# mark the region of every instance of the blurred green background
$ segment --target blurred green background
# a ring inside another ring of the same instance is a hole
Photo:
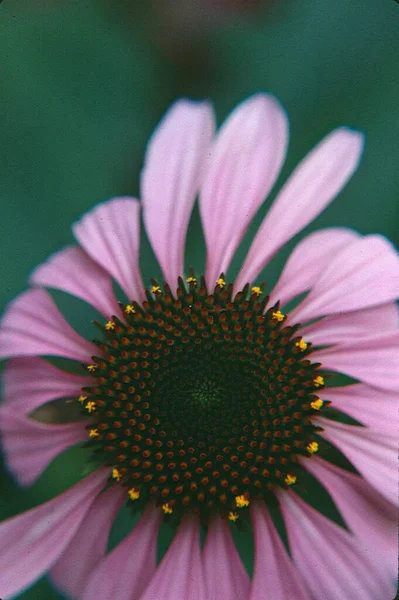
[[[335,203],[307,229],[330,225],[347,225],[366,233],[374,231],[383,233],[399,244],[399,129],[398,106],[399,6],[392,0],[337,0],[328,3],[317,0],[279,0],[260,2],[247,11],[194,11],[193,1],[131,0],[4,0],[0,5],[0,116],[2,143],[0,149],[1,256],[0,267],[0,309],[25,287],[29,271],[53,252],[72,241],[69,225],[97,202],[119,194],[138,194],[138,180],[147,138],[170,103],[179,96],[212,99],[220,121],[238,101],[259,90],[271,91],[279,97],[290,115],[292,141],[280,185],[297,162],[322,136],[337,125],[348,124],[367,131],[366,154],[357,174]],[[19,490],[3,469],[1,483],[0,517],[6,517],[44,501],[79,479],[81,456],[76,448],[60,457],[28,492]],[[198,215],[195,211],[188,236],[189,262],[201,271],[203,251]],[[79,331],[91,336],[90,313],[82,305],[63,303]],[[47,600],[60,597],[44,579],[19,598]],[[155,274],[153,256],[146,246],[142,258],[143,274],[148,278]],[[274,263],[268,277],[272,282],[288,249]],[[250,240],[248,235],[239,252],[241,259]],[[252,231],[265,212],[268,202],[260,211]]]

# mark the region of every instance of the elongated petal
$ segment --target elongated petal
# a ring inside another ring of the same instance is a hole
[[[249,597],[250,581],[248,575],[238,554],[227,522],[218,517],[212,521],[209,528],[203,553],[203,560],[205,579],[207,587],[207,600],[241,600]]]
[[[82,217],[73,227],[74,236],[90,257],[115,279],[126,294],[129,300],[144,300],[144,291],[138,264],[139,258],[140,228],[140,205],[136,199],[128,197],[120,197],[99,205]]]
[[[393,332],[398,330],[398,309],[395,303],[392,303],[358,311],[344,312],[329,316],[302,328],[300,332],[305,339],[312,342],[315,346],[320,346],[350,342],[357,339],[390,331]]]
[[[87,514],[96,496],[104,485],[109,474],[109,470],[101,470],[94,473],[56,498],[22,514],[7,520],[0,524],[0,587],[2,596],[8,598],[13,596],[35,581],[54,564],[74,536]]]
[[[314,352],[311,359],[323,363],[323,368],[343,373],[370,385],[388,391],[399,390],[399,332],[378,335],[335,346]]]
[[[35,269],[31,276],[30,281],[33,285],[44,286],[61,290],[73,295],[89,303],[107,318],[116,315],[120,316],[120,309],[114,295],[110,275],[93,260],[80,247],[68,247],[53,255],[44,263]]]
[[[332,260],[308,295],[291,314],[291,321],[304,322],[317,317],[339,312],[359,310],[395,301],[399,296],[399,260],[397,252],[391,244],[383,236],[369,235],[355,241],[341,250]]]
[[[160,511],[150,507],[143,515],[133,530],[116,548],[111,551],[92,573],[83,595],[83,600],[130,600],[134,598],[141,599],[141,595],[153,577],[156,567],[156,543],[160,519]]]
[[[375,432],[367,428],[349,425],[319,417],[313,421],[325,429],[320,434],[342,451],[362,475],[368,481],[388,500],[394,505],[398,506],[398,491],[399,475],[397,462],[398,448],[398,440],[397,435],[389,435],[385,433]]]
[[[51,297],[45,290],[37,289],[31,289],[17,297],[9,306],[5,313],[0,326],[0,358],[7,358],[20,356],[57,355],[87,363],[91,362],[91,356],[100,354],[98,348],[86,340],[71,328],[59,311]]]
[[[288,535],[289,543],[293,559],[303,578],[312,596],[317,599],[334,600],[352,599],[372,600],[389,598],[392,582],[387,581],[375,567],[359,546],[357,538],[352,535],[317,511],[291,492],[280,494],[280,501]]]
[[[206,596],[205,582],[200,550],[199,529],[199,524],[197,520],[189,517],[182,522],[172,543],[157,569],[155,574],[140,600],[186,600],[205,600]]]
[[[237,289],[241,289],[245,284],[254,280],[267,263],[284,244],[318,216],[339,193],[357,168],[363,148],[363,136],[358,132],[342,127],[332,132],[310,152],[295,170],[280,192],[263,222],[251,246],[236,283]]]
[[[397,511],[392,504],[383,498],[379,492],[361,477],[340,468],[317,457],[303,461],[304,465],[322,484],[328,490],[350,530],[358,536],[359,540],[358,544],[362,544],[366,553],[373,557],[373,564],[387,579],[392,581],[392,593],[394,589],[394,583],[397,576],[398,543],[397,522]],[[394,597],[393,593],[389,597]]]
[[[5,452],[6,463],[21,484],[25,486],[30,485],[34,482],[56,456],[68,448],[87,439],[87,432],[84,428],[85,423],[49,424],[38,422],[19,413],[7,405],[0,407],[0,427],[2,439],[2,445]]]
[[[331,388],[326,388],[322,394],[323,399],[332,401],[333,407],[351,416],[364,425],[372,429],[392,436],[398,433],[399,429],[398,391],[390,391],[380,390],[364,384],[355,384],[353,385]]]
[[[298,571],[290,559],[269,515],[265,506],[260,503],[253,507],[252,512],[253,527],[255,542],[255,567],[249,600],[308,600],[308,596]]]
[[[312,288],[337,253],[360,236],[355,231],[345,228],[327,228],[312,233],[299,242],[290,255],[276,285],[270,295],[270,305],[275,304],[279,299],[282,305],[298,295]]]
[[[36,357],[10,359],[5,366],[3,374],[4,402],[15,410],[26,415],[45,403],[58,398],[70,398],[78,396],[81,392],[81,388],[92,384],[93,379],[65,372],[42,359]]]
[[[141,191],[143,206],[143,217],[147,233],[165,278],[173,289],[177,284],[177,277],[183,275],[184,265],[184,251],[187,228],[190,216],[203,174],[204,160],[208,152],[214,129],[214,120],[212,108],[207,102],[193,102],[181,100],[173,105],[151,138],[148,148],[141,180]]]
[[[208,287],[212,287],[221,272],[226,272],[234,253],[254,215],[276,181],[286,154],[288,139],[288,124],[286,114],[277,100],[272,96],[265,94],[258,94],[241,103],[228,118],[219,133],[211,150],[208,169],[200,195],[200,207],[207,248],[207,261],[206,276]]]
[[[81,598],[89,577],[94,568],[103,560],[105,555],[110,531],[115,517],[123,502],[126,498],[126,490],[120,486],[116,486],[107,490],[95,499],[87,516],[71,541],[51,570],[50,576],[55,585],[67,596],[73,598]],[[97,598],[105,598],[98,594]],[[118,594],[113,597],[119,599]]]

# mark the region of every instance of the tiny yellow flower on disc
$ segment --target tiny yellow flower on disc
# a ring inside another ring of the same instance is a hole
[[[314,383],[315,387],[325,386],[324,385],[324,380],[322,376],[318,376],[314,379]]]
[[[197,283],[197,281],[195,277],[194,277],[191,276],[186,279],[186,282],[190,284],[190,283],[195,284]]]
[[[240,495],[235,498],[237,508],[241,508],[249,506],[250,502],[244,495]]]
[[[98,437],[99,435],[98,429],[90,429],[89,433],[89,437],[92,438]]]
[[[317,400],[311,402],[310,406],[315,410],[321,410],[319,409],[323,406],[323,402],[322,400],[318,398]]]
[[[131,500],[135,500],[139,499],[140,495],[140,490],[136,488],[131,488],[133,489],[128,490],[128,494]]]
[[[105,326],[106,330],[114,330],[115,328],[115,323],[112,321],[108,321]]]
[[[287,474],[284,481],[288,485],[292,485],[296,483],[297,479],[297,478],[295,475]]]
[[[317,442],[310,442],[306,447],[307,451],[311,454],[313,454],[317,452],[319,448],[319,446]]]
[[[286,317],[280,310],[277,311],[272,313],[272,315],[273,319],[279,321],[277,322],[282,322]]]
[[[170,504],[166,503],[161,506],[163,507],[161,507],[165,515],[166,514],[172,514],[173,510],[169,505]]]
[[[95,364],[91,364],[87,366],[87,370],[90,372],[94,372],[97,368],[97,365]]]
[[[308,346],[306,342],[303,341],[303,339],[299,340],[301,341],[296,342],[295,346],[301,348],[299,349],[303,351],[306,350],[307,346]]]
[[[228,519],[233,522],[234,522],[239,518],[239,514],[236,512],[230,511],[228,514]]]
[[[78,400],[79,400],[80,403],[84,403],[87,399],[87,396],[81,395],[80,395]]]
[[[116,480],[116,481],[120,481],[120,480],[122,476],[120,472],[117,468],[113,468],[112,473],[112,478]]]
[[[136,312],[133,306],[131,305],[127,305],[124,310],[124,312],[128,314],[133,313],[135,313]]]
[[[221,276],[218,280],[217,278],[216,285],[217,285],[222,288],[225,286],[226,282]]]
[[[157,293],[161,293],[161,289],[160,286],[152,286],[151,291],[151,293],[155,294]]]
[[[251,288],[252,293],[258,296],[260,296],[262,293],[262,291],[260,287],[256,286],[255,286]]]
[[[96,405],[94,401],[89,401],[85,406],[85,407],[89,413],[95,412],[96,408]]]

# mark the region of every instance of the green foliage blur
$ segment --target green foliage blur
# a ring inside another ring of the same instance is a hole
[[[180,96],[212,99],[220,121],[241,100],[255,92],[265,90],[277,94],[290,115],[292,141],[280,185],[303,155],[331,129],[344,123],[366,131],[367,143],[363,163],[346,190],[304,233],[322,226],[347,225],[364,233],[381,232],[399,244],[399,130],[398,107],[399,6],[390,0],[337,0],[328,3],[317,0],[272,0],[256,3],[249,10],[190,15],[179,1],[176,12],[159,9],[163,1],[103,0],[4,0],[0,6],[0,213],[0,310],[25,287],[30,270],[53,252],[72,242],[70,224],[96,203],[116,195],[138,194],[139,175],[147,138],[170,103]],[[59,457],[29,491],[19,489],[3,468],[1,483],[0,518],[5,518],[47,500],[78,480],[82,458],[76,448]],[[195,210],[188,238],[189,262],[201,271],[204,253],[198,214]],[[79,304],[64,304],[79,332],[93,337],[90,312]],[[47,600],[61,598],[44,579],[19,598]],[[141,261],[146,283],[153,274],[154,258],[146,246]],[[274,280],[286,250],[270,272],[270,280]],[[251,239],[248,235],[238,255],[241,260]],[[267,202],[258,215],[256,224],[266,212]]]

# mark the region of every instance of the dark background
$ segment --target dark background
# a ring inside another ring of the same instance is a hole
[[[321,137],[337,125],[348,124],[367,132],[366,154],[358,173],[336,201],[305,233],[318,226],[349,225],[364,233],[381,232],[398,243],[399,133],[398,103],[399,7],[393,0],[337,0],[330,2],[315,0],[279,0],[250,3],[250,9],[216,9],[209,0],[185,0],[149,0],[141,2],[130,0],[4,0],[0,5],[0,216],[0,310],[25,287],[30,270],[53,252],[72,241],[69,225],[97,202],[119,194],[138,194],[138,180],[147,138],[170,103],[180,95],[213,100],[219,120],[223,119],[236,103],[258,90],[275,92],[290,114],[292,141],[280,184],[298,161]],[[74,449],[59,457],[29,491],[19,490],[4,471],[1,481],[0,517],[5,517],[36,505],[63,490],[81,477],[82,459],[78,449]],[[189,261],[200,271],[203,252],[198,216],[195,211],[189,234]],[[78,329],[91,337],[90,313],[80,305],[59,300]],[[59,597],[44,580],[19,598],[47,600]],[[147,249],[141,259],[146,282],[154,273],[153,258]],[[287,250],[270,270],[272,281]],[[267,208],[266,203],[257,216],[258,223]],[[248,236],[240,253],[241,257],[248,244]]]

